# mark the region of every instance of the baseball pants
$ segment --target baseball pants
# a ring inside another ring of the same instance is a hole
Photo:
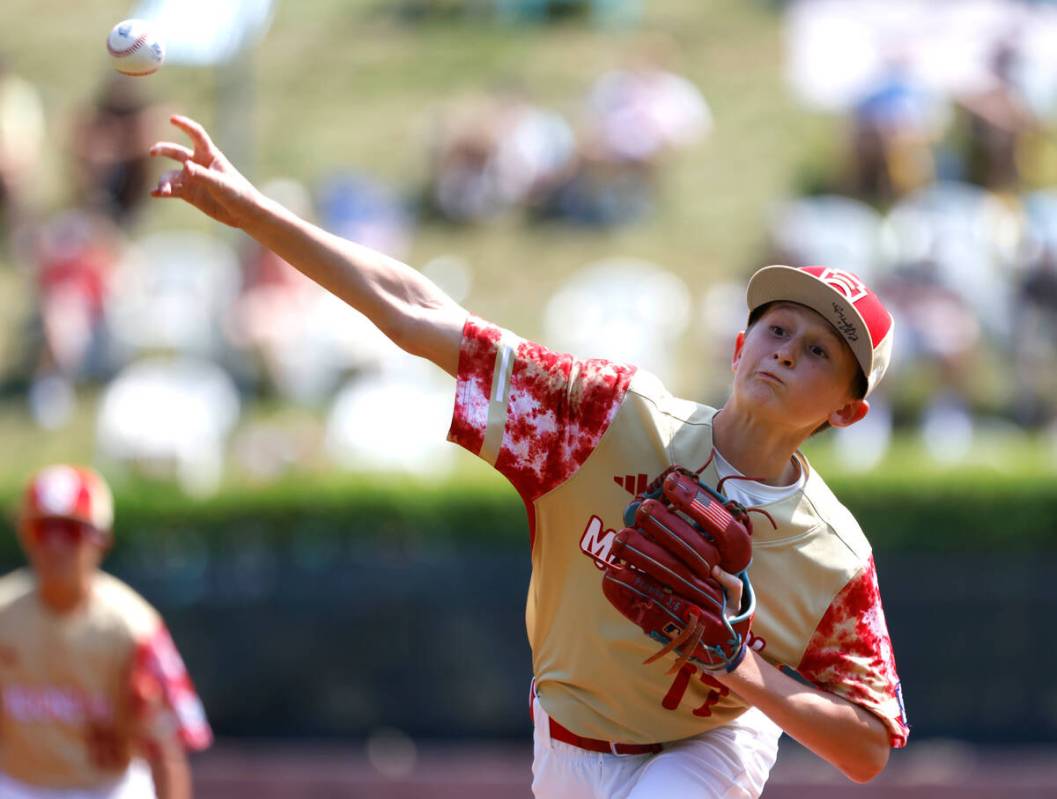
[[[776,759],[781,729],[754,707],[729,724],[695,737],[672,743],[656,754],[625,755],[591,752],[550,738],[549,716],[535,697],[533,703],[534,732],[533,793],[536,799],[669,799],[682,796],[698,799],[755,799],[760,796]]]
[[[90,789],[49,789],[23,783],[0,773],[0,796],[4,799],[154,799],[156,795],[150,769],[143,761],[135,760],[124,775],[108,785]]]

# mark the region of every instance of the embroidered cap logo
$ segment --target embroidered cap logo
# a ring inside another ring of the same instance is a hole
[[[819,279],[848,299],[849,302],[853,304],[868,294],[868,290],[864,283],[851,273],[837,269],[827,268],[819,275]]]

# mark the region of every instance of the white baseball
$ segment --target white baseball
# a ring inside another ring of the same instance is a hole
[[[164,43],[147,22],[137,19],[127,19],[114,26],[107,39],[107,48],[117,71],[130,76],[144,76],[156,72],[163,62],[165,55]]]

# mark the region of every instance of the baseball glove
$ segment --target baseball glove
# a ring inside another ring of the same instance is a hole
[[[680,467],[670,467],[626,508],[624,520],[626,527],[617,534],[603,576],[603,592],[612,605],[664,647],[644,662],[651,663],[674,650],[679,657],[670,671],[674,672],[691,660],[709,671],[734,670],[744,657],[749,630],[755,610],[755,597],[747,572],[752,553],[752,527],[746,509],[699,481],[695,474]],[[710,572],[714,564],[740,578],[743,587],[740,607],[729,610],[726,593]]]

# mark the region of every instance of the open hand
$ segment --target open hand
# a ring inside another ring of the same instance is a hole
[[[193,143],[193,149],[173,142],[158,142],[149,149],[150,155],[167,157],[181,163],[182,167],[165,172],[151,193],[153,197],[182,199],[212,218],[232,227],[243,227],[260,203],[260,193],[233,166],[212,141],[203,126],[188,117],[174,115],[169,119],[173,125],[186,133]]]

